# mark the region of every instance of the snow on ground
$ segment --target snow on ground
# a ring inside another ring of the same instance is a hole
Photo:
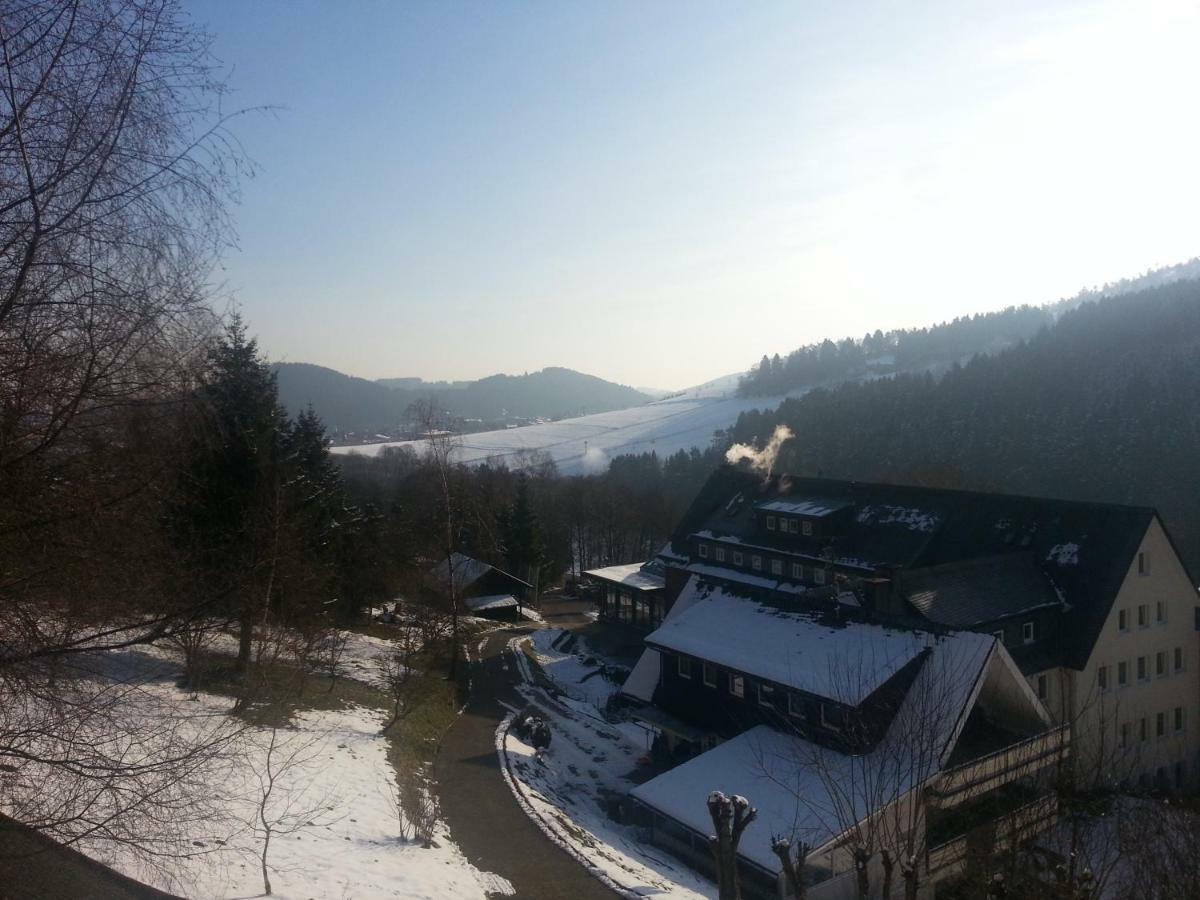
[[[540,450],[550,453],[563,475],[590,474],[605,470],[612,456],[656,451],[661,457],[694,447],[707,448],[716,430],[730,428],[743,411],[776,408],[785,397],[737,398],[735,384],[721,378],[710,386],[689,390],[677,396],[628,409],[503,430],[463,435],[457,459],[464,462],[480,462],[490,457],[500,457],[512,462],[519,453]],[[358,453],[372,457],[388,446],[409,446],[421,453],[424,444],[418,440],[331,448],[334,454]]]
[[[541,629],[531,636],[531,645],[539,666],[568,696],[578,700],[582,700],[599,709],[603,709],[611,696],[620,689],[620,681],[615,681],[605,676],[603,663],[590,649],[583,638],[577,637],[571,638],[571,633],[560,629]]]
[[[389,738],[378,734],[385,715],[377,710],[354,706],[339,709],[301,711],[275,733],[276,746],[270,753],[279,775],[267,809],[267,817],[280,823],[271,841],[268,863],[275,898],[398,898],[432,900],[450,897],[474,900],[514,893],[504,878],[475,869],[456,846],[443,823],[434,826],[435,846],[430,849],[401,839],[396,800],[396,773],[388,758]],[[184,826],[190,859],[160,861],[152,865],[128,848],[84,840],[75,845],[85,853],[137,879],[170,892],[198,898],[261,896],[263,888],[259,857],[264,832],[256,817],[272,729],[243,724],[229,716],[230,698],[203,693],[193,696],[175,686],[181,672],[175,652],[161,646],[98,653],[93,661],[96,674],[122,686],[122,700],[132,716],[176,717],[178,729],[211,729],[215,719],[244,729],[203,775],[205,804],[213,811],[203,820]],[[355,634],[353,658],[364,659],[388,642]],[[280,761],[294,759],[290,768]]]
[[[516,639],[509,646],[527,683],[522,691],[548,721],[553,735],[550,747],[538,752],[508,731],[511,715],[497,730],[497,749],[515,797],[544,832],[622,896],[675,898],[687,900],[716,897],[716,886],[665,852],[639,840],[638,828],[613,821],[606,813],[607,799],[625,794],[633,784],[629,777],[648,751],[648,733],[637,724],[606,722],[589,703],[563,698],[555,700],[535,686],[524,655]],[[551,661],[543,672],[561,687],[571,683],[586,666],[564,655],[537,649],[535,654],[540,664],[543,657]],[[560,631],[547,629],[532,636],[544,648]]]

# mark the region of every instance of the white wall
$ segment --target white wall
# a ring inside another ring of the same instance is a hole
[[[1136,553],[1084,671],[1055,668],[1031,675],[1028,682],[1036,692],[1039,673],[1047,676],[1049,691],[1044,704],[1057,719],[1074,718],[1073,744],[1082,764],[1081,771],[1093,771],[1109,781],[1137,780],[1141,775],[1153,776],[1162,767],[1173,782],[1176,763],[1183,763],[1185,778],[1190,785],[1200,784],[1200,640],[1194,626],[1194,610],[1200,602],[1157,517],[1144,535],[1138,551],[1147,562],[1147,573],[1140,573]],[[1159,676],[1156,665],[1158,653],[1166,654],[1166,675]],[[1098,688],[1099,668],[1107,668],[1108,690]],[[1174,719],[1176,706],[1183,709],[1183,730],[1177,732]],[[1120,662],[1126,663],[1127,681],[1124,687],[1118,684]],[[1145,658],[1147,678],[1138,679],[1138,658]],[[1182,671],[1175,671],[1175,648],[1182,650]],[[1138,626],[1138,607],[1146,608],[1147,625]],[[1157,735],[1158,714],[1164,715],[1165,735]],[[1128,628],[1120,628],[1120,610],[1126,610]],[[1121,747],[1122,724],[1127,727],[1128,743]],[[1166,621],[1158,621],[1157,609],[1162,603]],[[1142,719],[1146,728],[1146,740],[1141,737]]]

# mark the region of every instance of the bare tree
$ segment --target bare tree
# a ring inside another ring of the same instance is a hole
[[[393,642],[393,650],[377,657],[383,684],[391,705],[389,718],[379,732],[384,735],[394,726],[411,713],[416,706],[415,700],[420,696],[418,675],[415,665],[418,655],[423,648],[420,635],[416,629],[404,627]]]
[[[193,706],[156,722],[128,714],[135,684],[97,669],[100,651],[133,647],[170,635],[216,598],[185,604],[165,600],[175,576],[161,533],[161,509],[175,479],[175,450],[181,442],[177,402],[194,381],[197,361],[215,320],[207,304],[206,273],[228,234],[225,206],[244,167],[221,108],[222,87],[208,54],[208,38],[191,25],[174,0],[31,0],[6,5],[0,20],[0,495],[0,749],[9,811],[62,841],[114,841],[154,854],[180,851],[176,823],[195,822],[186,805],[203,801],[199,772],[223,747],[228,735]]]
[[[451,643],[448,675],[452,679],[456,677],[459,658],[461,654],[460,595],[461,588],[453,559],[459,547],[459,532],[462,522],[462,500],[460,487],[456,482],[455,457],[461,446],[461,438],[453,431],[447,418],[439,412],[432,400],[420,400],[413,404],[410,412],[420,424],[425,445],[425,461],[432,469],[436,479],[439,500],[440,536],[439,556],[446,561],[446,586],[451,612]]]
[[[322,735],[288,743],[280,741],[278,726],[269,728],[266,750],[261,757],[252,749],[248,755],[258,786],[256,809],[256,830],[263,836],[259,859],[265,894],[271,895],[269,854],[272,838],[277,835],[289,835],[318,824],[329,824],[330,820],[320,818],[328,806],[326,798],[312,796],[306,788],[293,783],[317,754]]]

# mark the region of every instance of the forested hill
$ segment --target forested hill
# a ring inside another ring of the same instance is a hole
[[[1162,513],[1194,575],[1200,575],[1200,281],[1183,281],[1156,288],[1082,303],[1027,340],[997,354],[981,355],[938,376],[927,373],[848,383],[787,400],[775,411],[743,414],[734,429],[736,441],[762,440],[779,422],[791,426],[797,437],[784,444],[778,469],[799,474],[942,486],[1155,506]]]
[[[742,378],[738,390],[745,396],[778,396],[803,387],[834,383],[855,378],[927,369],[937,371],[980,353],[993,353],[1033,337],[1040,329],[1054,323],[1058,316],[1084,302],[1200,277],[1200,258],[1082,292],[1070,299],[1043,306],[1017,306],[996,312],[965,316],[930,327],[873,332],[860,339],[827,340],[799,348],[785,356],[764,357],[759,364]]]
[[[381,383],[353,377],[328,368],[304,363],[275,364],[281,401],[293,414],[310,403],[334,435],[382,433],[395,436],[403,426],[409,406],[416,400],[432,397],[438,405],[459,418],[480,420],[480,424],[512,423],[541,418],[555,418],[621,409],[647,402],[650,398],[637,390],[565,368],[550,368],[519,376],[497,375],[472,382],[428,385],[413,379],[388,379]],[[416,387],[392,387],[416,382]]]

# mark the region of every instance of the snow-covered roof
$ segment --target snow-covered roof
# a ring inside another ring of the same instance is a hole
[[[836,623],[816,613],[785,611],[736,594],[726,588],[693,576],[683,591],[697,594],[696,603],[679,616],[671,617],[645,639],[647,644],[695,657],[766,680],[851,705],[857,705],[934,642],[933,634],[859,622]]]
[[[850,756],[760,725],[631,790],[631,795],[639,801],[707,836],[712,829],[705,801],[712,790],[745,796],[760,813],[744,834],[739,853],[768,871],[779,872],[779,863],[770,848],[772,834],[807,842],[817,851],[851,825],[906,795],[944,768],[980,690],[989,665],[1007,665],[1016,680],[1025,683],[992,636],[969,632],[960,632],[931,639],[931,649],[881,741],[868,753]],[[702,600],[693,609],[703,609]]]
[[[489,564],[456,551],[448,560],[439,560],[428,572],[430,581],[442,590],[448,590],[450,585],[448,574],[452,575],[454,588],[458,591],[465,590],[493,570],[519,584],[531,587],[527,582]]]
[[[702,563],[692,563],[682,568],[695,575],[737,583],[752,588],[769,590],[795,596],[803,595],[809,591],[808,587],[781,577],[773,577],[768,575],[754,574]]]
[[[631,564],[605,567],[586,571],[582,574],[608,582],[615,583],[630,589],[644,591],[661,589],[665,587],[665,577],[643,570],[644,562]]]
[[[463,602],[471,612],[517,607],[518,601],[512,595],[502,594],[464,598]]]
[[[756,504],[755,508],[763,511],[799,515],[811,517],[824,517],[851,505],[849,501],[811,498],[793,500],[774,500]]]

